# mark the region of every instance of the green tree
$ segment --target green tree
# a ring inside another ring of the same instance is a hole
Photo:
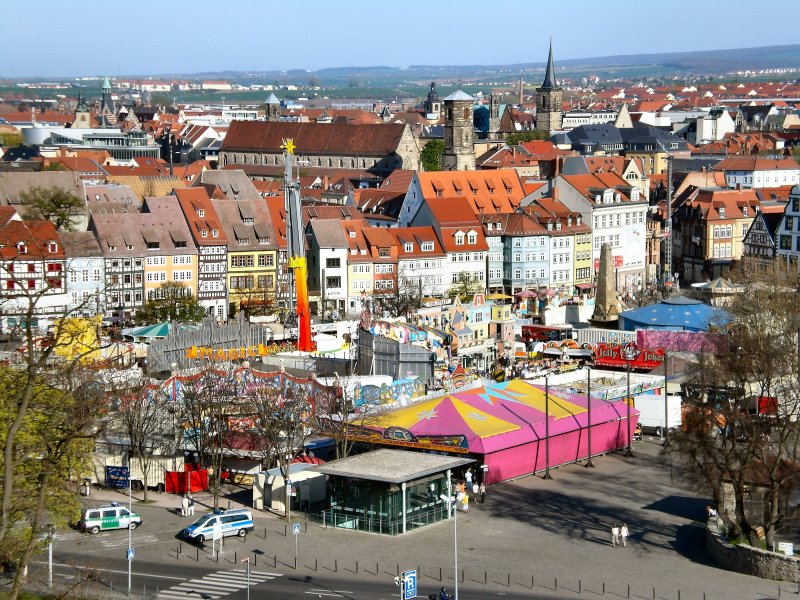
[[[138,310],[135,316],[136,324],[149,324],[167,321],[173,321],[185,323],[195,323],[201,321],[205,316],[205,310],[197,301],[188,287],[180,282],[166,282],[151,292],[151,296],[145,303],[142,309]]]
[[[704,355],[696,375],[685,388],[683,403],[684,416],[681,430],[670,434],[665,454],[714,498],[720,516],[731,539],[759,545],[758,533],[763,527],[767,546],[772,547],[777,531],[800,518],[800,508],[788,501],[798,486],[796,476],[800,459],[800,383],[797,372],[798,358],[797,336],[800,323],[798,300],[798,275],[778,269],[767,273],[747,273],[747,288],[726,308],[735,320],[730,326],[727,346],[713,355]],[[758,409],[759,398],[775,399],[765,415]]]
[[[73,219],[85,210],[85,200],[62,188],[56,186],[49,188],[35,186],[20,194],[24,218],[32,220],[49,220],[55,225],[57,229],[70,231],[74,229]]]
[[[550,140],[550,134],[548,131],[540,130],[532,130],[523,132],[510,134],[505,141],[509,146],[529,141],[542,140]]]
[[[462,302],[470,300],[475,294],[480,292],[485,291],[485,285],[482,283],[462,273],[463,274],[459,274],[458,282],[451,285],[447,295],[452,299],[458,297]]]
[[[441,171],[442,157],[444,150],[444,141],[440,139],[434,139],[427,142],[427,143],[420,153],[420,162],[424,171]]]
[[[0,133],[0,146],[7,148],[12,148],[20,146],[23,142],[23,138],[20,134],[10,133]]]

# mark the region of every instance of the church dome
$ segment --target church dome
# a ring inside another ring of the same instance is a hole
[[[439,96],[436,90],[436,84],[432,81],[430,86],[430,90],[427,96],[427,100],[429,103],[434,102],[439,102]]]

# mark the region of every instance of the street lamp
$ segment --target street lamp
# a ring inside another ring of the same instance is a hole
[[[641,351],[634,342],[629,342],[622,347],[622,355],[626,361],[627,381],[626,414],[627,446],[625,456],[629,458],[633,456],[631,445],[631,439],[632,435],[630,427],[631,409],[631,400],[630,373],[631,361],[636,360],[641,353]]]
[[[453,600],[458,600],[458,562],[457,555],[458,551],[457,538],[457,500],[455,497],[448,494],[441,494],[440,499],[447,503],[448,507],[452,507],[454,524],[454,593]]]

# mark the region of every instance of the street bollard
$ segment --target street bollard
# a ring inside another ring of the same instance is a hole
[[[258,554],[255,552],[253,552],[253,562],[254,566],[257,566],[257,558]]]
[[[510,571],[507,575],[507,587],[511,588],[510,587],[511,583]]]
[[[335,573],[338,572],[338,559],[335,559],[334,562],[334,571]]]
[[[182,552],[182,543],[179,543],[179,547],[177,548],[179,548],[178,553],[181,554]]]
[[[199,562],[199,548],[197,548],[196,551],[196,561]]]
[[[487,585],[488,581],[488,574],[486,570],[484,573],[484,585]]]
[[[602,596],[605,596],[606,591],[605,587],[606,587],[604,580],[602,583]]]
[[[656,590],[654,586],[653,589],[653,594],[652,596],[653,600],[656,600]]]
[[[234,551],[234,564],[238,564],[238,555],[237,551]]]
[[[265,526],[264,531],[264,538],[266,541],[267,535],[267,529]]]
[[[441,583],[442,579],[442,569],[443,568],[439,567],[439,580]]]
[[[377,561],[376,564],[376,575],[380,575],[379,564]]]
[[[359,565],[358,561],[355,561],[355,574],[358,574],[359,569]]]
[[[630,599],[630,584],[628,584],[627,589],[627,598]]]
[[[554,578],[554,591],[557,591],[558,589],[558,585],[557,578],[558,577]]]
[[[315,557],[315,564],[314,569],[316,573],[318,570],[318,558]]]
[[[578,581],[578,594],[580,595],[582,592],[582,584],[580,578]],[[677,600],[680,600],[680,596],[679,599]]]

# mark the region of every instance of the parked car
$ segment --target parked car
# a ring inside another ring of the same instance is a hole
[[[111,505],[94,508],[88,508],[83,511],[82,517],[77,526],[82,530],[89,533],[96,534],[102,531],[117,529],[134,529],[141,525],[143,521],[140,515],[136,513],[131,513],[128,508],[121,506],[117,503],[112,503]]]
[[[179,532],[178,536],[183,539],[203,543],[207,540],[213,539],[215,528],[219,528],[219,532],[223,537],[234,536],[245,537],[254,527],[252,512],[248,509],[232,509],[224,511],[219,510],[203,515],[193,523]]]

